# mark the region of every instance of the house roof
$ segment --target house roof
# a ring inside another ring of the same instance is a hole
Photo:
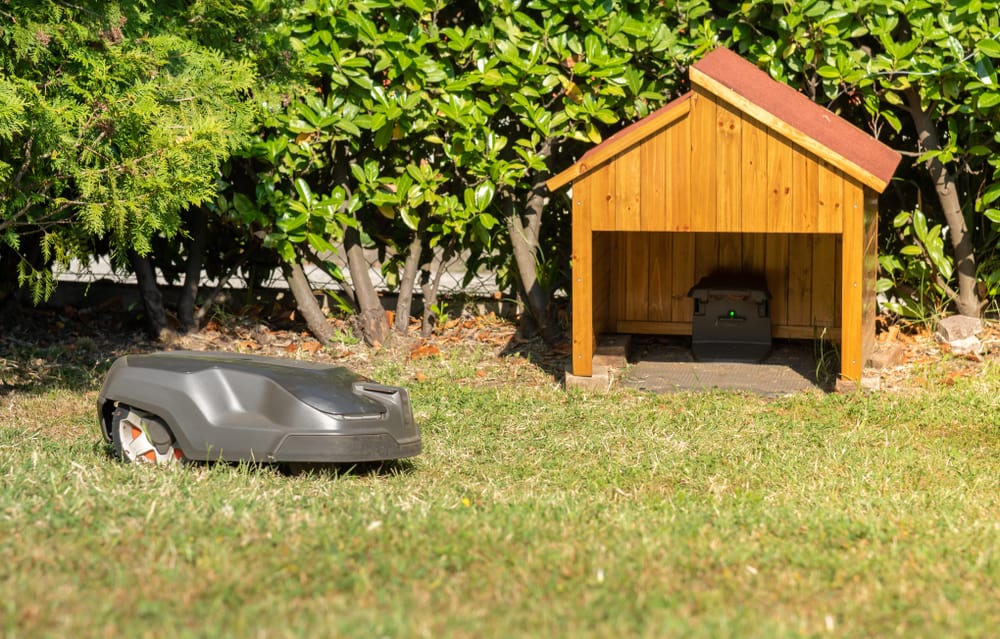
[[[900,154],[829,110],[815,103],[789,86],[775,80],[751,63],[727,49],[719,48],[706,55],[689,69],[691,83],[767,126],[879,192],[883,191],[892,177],[901,158]],[[686,114],[690,108],[690,92],[612,136],[583,155],[578,162],[546,182],[550,190],[556,190]]]

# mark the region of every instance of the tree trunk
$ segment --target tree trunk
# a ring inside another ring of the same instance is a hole
[[[523,215],[517,211],[514,195],[508,192],[501,194],[501,205],[504,211],[518,274],[522,286],[529,316],[546,342],[553,343],[558,340],[560,331],[551,321],[549,310],[550,294],[541,285],[538,280],[536,267],[542,211],[547,201],[547,192],[542,175],[537,175],[535,183],[524,205]]]
[[[148,256],[144,257],[133,251],[129,251],[130,259],[137,281],[138,287],[147,317],[147,329],[151,337],[162,342],[170,342],[176,337],[176,333],[170,328],[163,304],[162,295],[157,285],[155,271]]]
[[[442,254],[440,267],[432,280],[430,268],[433,259],[429,260],[421,271],[421,285],[424,307],[422,319],[421,332],[422,337],[426,338],[430,336],[434,329],[437,316],[434,308],[438,303],[438,293],[445,265],[450,262],[454,254],[453,250],[450,245]]]
[[[296,306],[306,323],[309,330],[318,341],[325,344],[331,341],[334,336],[334,332],[314,295],[311,287],[300,263],[296,261],[290,264],[282,263],[282,271],[291,292],[296,301]]]
[[[976,286],[976,265],[972,238],[962,211],[954,177],[936,157],[926,161],[926,167],[931,176],[949,231],[949,235],[954,253],[958,280],[958,295],[955,301],[959,314],[972,317],[979,317],[981,306]],[[940,139],[935,125],[929,114],[923,107],[917,90],[911,87],[904,92],[917,133],[921,151],[941,150]]]
[[[193,216],[191,227],[192,238],[186,268],[185,278],[180,293],[180,297],[178,301],[178,318],[183,328],[188,331],[198,330],[198,323],[195,313],[195,309],[204,259],[204,251],[207,240],[207,212],[201,205],[190,209]]]
[[[401,278],[397,303],[394,329],[400,333],[404,333],[408,330],[411,313],[413,293],[419,269],[422,252],[422,234],[417,232],[410,243]]]
[[[369,276],[369,264],[365,258],[360,233],[356,228],[348,226],[345,231],[344,244],[358,309],[357,323],[362,337],[370,346],[379,345],[385,341],[389,331],[385,310]]]

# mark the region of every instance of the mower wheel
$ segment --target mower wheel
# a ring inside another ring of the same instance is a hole
[[[138,463],[169,464],[177,462],[183,459],[182,451],[176,447],[174,439],[166,425],[160,418],[144,411],[120,404],[115,409],[112,415],[111,435],[114,452],[122,461]]]

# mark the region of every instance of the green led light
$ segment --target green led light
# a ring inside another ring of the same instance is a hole
[[[735,318],[736,316],[736,312],[733,310],[729,310],[728,315],[731,318]]]

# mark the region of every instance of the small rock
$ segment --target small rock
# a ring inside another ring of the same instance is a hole
[[[881,376],[866,373],[862,375],[861,386],[862,389],[870,392],[878,392],[881,388]]]
[[[845,394],[856,393],[860,391],[873,392],[878,392],[881,388],[881,378],[876,374],[871,374],[865,373],[860,381],[841,378],[836,379],[834,390],[840,394]]]
[[[878,369],[885,369],[902,363],[906,350],[901,343],[878,343],[875,346],[867,364],[873,368]]]
[[[837,393],[844,394],[854,393],[858,391],[859,385],[857,381],[842,378],[838,378],[835,383],[835,390]]]
[[[958,355],[970,355],[977,356],[982,352],[983,346],[980,340],[973,335],[965,338],[953,340],[949,342],[952,353]]]
[[[567,388],[579,388],[585,391],[608,393],[613,386],[614,378],[611,369],[605,366],[594,366],[590,377],[573,375],[569,370],[566,371],[565,384]]]
[[[945,318],[940,321],[935,332],[935,336],[938,342],[945,343],[951,343],[954,350],[954,342],[977,336],[983,329],[983,323],[979,318],[969,317],[958,315],[954,315]]]

